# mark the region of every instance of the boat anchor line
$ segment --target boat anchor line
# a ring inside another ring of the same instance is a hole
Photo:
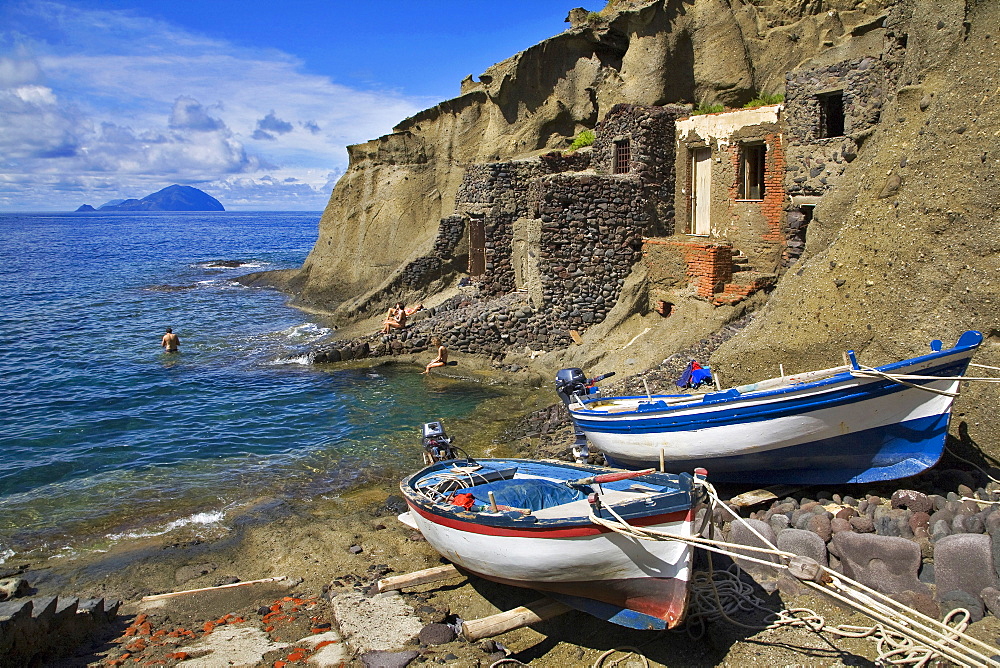
[[[930,376],[887,373],[871,367],[861,365],[858,369],[849,369],[852,376],[862,378],[878,378],[892,381],[910,387],[954,398],[958,397],[961,393],[948,391],[914,383],[907,381],[921,381],[925,380],[946,381],[1000,383],[1000,378],[995,377],[943,376]],[[986,366],[984,365],[973,365],[969,366]],[[997,367],[984,367],[992,369]]]
[[[808,586],[864,614],[878,623],[873,627],[828,627],[812,611],[797,609],[782,611],[776,620],[764,628],[775,628],[788,625],[802,626],[852,637],[873,637],[879,641],[879,663],[904,664],[923,666],[935,658],[945,657],[962,666],[1000,666],[1000,650],[965,633],[970,616],[967,610],[957,609],[942,622],[924,615],[848,577],[821,565],[813,560],[780,550],[723,503],[710,483],[700,481],[714,506],[721,507],[753,533],[766,547],[737,545],[698,536],[682,537],[651,529],[632,526],[608,505],[602,505],[615,519],[610,520],[591,514],[590,518],[593,523],[622,535],[642,540],[671,540],[683,542],[714,552],[784,570]],[[748,556],[731,550],[749,551],[780,558],[778,562]],[[708,574],[707,586],[716,587],[712,573]],[[745,626],[732,619],[723,611],[721,616],[738,625]],[[724,609],[716,590],[715,595],[720,611]],[[795,616],[801,613],[808,614],[805,618]]]

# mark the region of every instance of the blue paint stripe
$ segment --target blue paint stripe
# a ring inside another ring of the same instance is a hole
[[[613,434],[629,434],[666,433],[711,427],[759,422],[794,415],[802,415],[816,410],[847,406],[913,389],[892,381],[879,381],[859,387],[847,387],[829,392],[819,397],[781,397],[792,393],[832,384],[833,378],[819,383],[804,384],[788,390],[743,395],[728,401],[734,407],[715,411],[673,415],[679,412],[699,408],[698,404],[670,408],[653,413],[638,413],[634,411],[617,413],[605,420],[590,419],[587,414],[596,415],[599,411],[570,411],[578,426],[584,431]],[[968,363],[967,358],[922,372],[921,375],[955,376],[963,373]],[[775,403],[748,405],[751,400],[755,401],[773,395]],[[838,383],[850,378],[849,374],[838,374],[841,378]],[[915,384],[925,384],[935,381],[920,381]]]
[[[668,464],[669,470],[682,471],[705,467],[712,482],[824,484],[845,483],[864,483],[908,477],[934,466],[941,457],[947,433],[949,415],[939,415],[913,420],[888,426],[763,452],[749,453],[730,457],[671,460]],[[609,464],[638,468],[656,464],[651,452],[649,459],[627,461],[606,454]]]

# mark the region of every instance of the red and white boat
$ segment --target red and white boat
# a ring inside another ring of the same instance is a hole
[[[695,515],[704,498],[692,475],[626,471],[571,463],[513,459],[446,460],[433,464],[401,481],[401,489],[411,510],[399,518],[419,530],[437,551],[461,568],[495,582],[544,591],[555,599],[617,624],[642,629],[671,629],[682,621],[686,607],[693,549],[685,542],[636,540],[592,523],[591,515],[614,521],[610,508],[629,524],[683,537],[693,536]]]

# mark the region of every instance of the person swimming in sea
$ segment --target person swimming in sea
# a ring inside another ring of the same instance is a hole
[[[172,328],[167,327],[161,341],[161,345],[167,353],[174,353],[179,351],[179,337],[172,332]]]

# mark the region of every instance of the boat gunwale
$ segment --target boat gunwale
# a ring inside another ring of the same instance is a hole
[[[427,466],[400,481],[400,488],[409,506],[428,515],[447,519],[452,522],[503,530],[514,530],[528,534],[547,533],[555,530],[576,531],[593,528],[593,535],[609,531],[593,524],[587,515],[575,515],[566,517],[540,518],[531,514],[520,517],[511,517],[504,513],[492,514],[472,512],[460,506],[448,506],[444,503],[426,498],[417,487],[417,482],[462,460],[451,460]],[[644,525],[679,521],[691,513],[698,504],[693,476],[687,472],[675,474],[654,472],[645,478],[644,482],[672,488],[653,493],[637,494],[635,499],[623,500],[608,504],[622,517],[634,524]],[[595,474],[618,472],[622,469],[584,464],[573,464],[522,459],[491,458],[474,461],[481,462],[501,462],[512,465],[519,463],[538,464]]]
[[[649,419],[686,410],[699,410],[693,415],[706,415],[698,409],[705,407],[723,407],[742,401],[778,398],[792,394],[831,389],[838,391],[871,386],[878,383],[887,388],[887,383],[898,384],[888,379],[857,377],[848,370],[829,377],[803,383],[791,383],[781,387],[722,396],[736,388],[700,395],[690,395],[692,400],[668,404],[662,408],[640,410],[636,409],[617,410],[613,412],[585,407],[589,404],[616,401],[644,400],[648,402],[659,399],[684,395],[641,395],[610,397],[598,397],[582,400],[582,408],[567,407],[572,416],[597,421],[602,424],[620,421],[626,417],[630,419]],[[939,360],[941,364],[925,369],[928,375],[961,362],[961,354],[968,353],[969,360],[982,341],[982,333],[974,332],[978,337],[976,342],[899,361],[873,368],[877,371],[888,373],[904,368]],[[925,380],[912,383],[917,385],[940,382],[936,380]],[[834,385],[843,385],[843,388],[828,388]],[[849,380],[858,381],[853,385],[847,384]],[[903,385],[899,385],[899,389],[910,389]],[[950,356],[958,359],[945,361]],[[766,379],[758,382],[766,382],[773,379]],[[818,403],[816,407],[822,407],[822,403]],[[796,374],[789,374],[789,379]]]

